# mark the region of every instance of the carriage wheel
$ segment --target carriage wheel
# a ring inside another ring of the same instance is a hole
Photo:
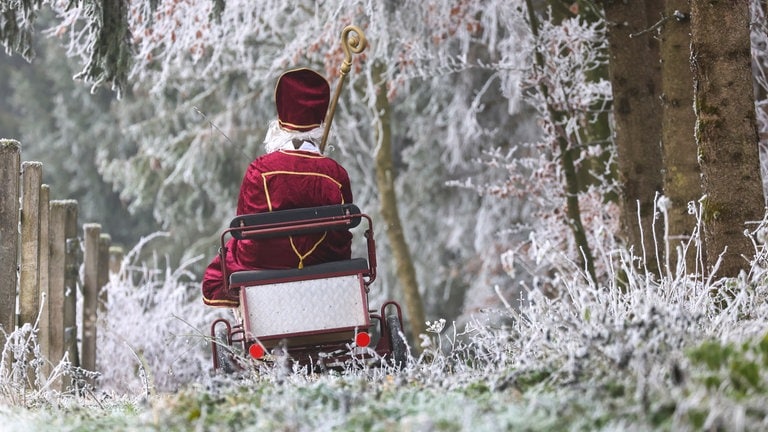
[[[389,315],[387,318],[387,324],[389,332],[389,337],[390,341],[393,366],[399,369],[403,367],[407,364],[408,350],[398,315]]]
[[[217,344],[215,353],[216,353],[217,366],[216,371],[221,373],[228,374],[234,373],[236,369],[232,357],[232,348],[229,344],[226,330],[217,330],[214,343]]]

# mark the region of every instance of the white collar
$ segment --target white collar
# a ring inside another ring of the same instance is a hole
[[[310,141],[303,141],[302,145],[296,150],[298,150],[311,152],[318,153],[319,155],[320,151],[319,149],[316,145]]]

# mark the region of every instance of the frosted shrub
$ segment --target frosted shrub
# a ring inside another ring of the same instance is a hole
[[[764,390],[768,377],[764,365],[768,355],[765,323],[768,319],[768,276],[765,245],[755,242],[757,253],[751,270],[734,279],[707,278],[686,271],[670,272],[660,278],[642,272],[641,259],[626,250],[599,245],[596,257],[606,263],[606,277],[594,282],[563,252],[556,252],[543,242],[533,243],[530,252],[536,256],[545,248],[551,271],[548,278],[519,279],[524,295],[516,299],[504,298],[502,288],[495,290],[504,308],[477,313],[463,326],[439,319],[427,323],[427,333],[420,338],[419,348],[403,369],[355,363],[340,371],[314,371],[284,362],[256,366],[237,376],[209,377],[210,359],[207,326],[221,310],[204,307],[198,299],[197,284],[182,264],[178,270],[157,270],[158,265],[135,265],[136,253],[129,254],[120,273],[111,279],[107,312],[100,325],[99,365],[101,389],[127,395],[180,390],[175,394],[151,399],[154,412],[170,412],[152,423],[156,428],[168,425],[181,430],[225,423],[288,427],[300,430],[353,430],[409,424],[418,429],[440,429],[437,425],[463,425],[464,429],[527,428],[535,430],[656,428],[680,430],[719,428],[726,430],[759,430],[766,412]],[[33,398],[21,391],[26,374],[0,376],[0,395],[9,403],[30,405]],[[24,332],[10,344],[16,357],[23,357]],[[51,402],[50,393],[31,395]],[[544,284],[557,289],[543,291]]]
[[[36,325],[26,324],[9,334],[4,334],[5,343],[0,360],[0,402],[17,406],[36,406],[42,403],[60,404],[63,396],[88,396],[94,388],[86,383],[94,383],[97,390],[125,396],[147,395],[156,391],[172,391],[209,373],[211,359],[209,347],[208,325],[226,310],[203,307],[199,292],[199,283],[186,268],[194,262],[183,263],[174,271],[168,262],[160,264],[155,255],[152,265],[135,263],[150,241],[164,235],[156,234],[143,239],[125,258],[120,273],[111,275],[106,289],[108,296],[104,309],[99,310],[97,326],[97,371],[86,371],[73,365],[68,355],[61,359],[45,359],[38,342],[38,330]]]
[[[428,333],[421,336],[421,354],[397,377],[401,380],[429,388],[454,389],[484,388],[501,393],[511,388],[523,391],[527,403],[548,407],[576,420],[573,424],[590,428],[597,424],[648,424],[693,430],[716,427],[734,430],[760,428],[766,415],[764,389],[768,381],[768,330],[768,273],[766,244],[759,242],[765,229],[765,222],[753,231],[756,253],[750,270],[735,278],[718,279],[687,268],[685,262],[669,263],[662,278],[644,271],[643,258],[614,244],[608,236],[594,245],[604,269],[600,281],[593,281],[566,254],[545,241],[531,241],[526,257],[506,254],[507,265],[516,268],[511,261],[524,259],[546,264],[548,272],[517,278],[523,292],[518,300],[503,298],[502,289],[495,289],[506,308],[477,314],[461,329],[442,320],[427,322]],[[698,248],[696,237],[688,244],[673,245],[659,238],[653,248]],[[659,208],[659,224],[665,224],[664,208]],[[546,402],[536,398],[546,391]]]
[[[147,242],[162,235],[157,234],[144,239],[124,260],[119,274],[112,274],[107,286],[108,298],[106,305],[106,314],[99,315],[97,368],[101,373],[100,385],[102,389],[125,393],[140,394],[155,391],[169,391],[209,373],[211,365],[209,331],[209,326],[214,319],[229,310],[204,307],[200,298],[199,280],[186,268],[195,261],[182,263],[174,270],[169,263],[158,262],[156,256],[154,263],[134,263],[140,250],[147,247]]]
[[[6,404],[12,406],[32,408],[52,404],[56,405],[70,396],[74,396],[76,401],[90,390],[84,385],[98,375],[91,371],[86,371],[72,364],[67,353],[60,359],[47,359],[43,354],[39,344],[37,323],[33,324],[26,323],[10,334],[3,333],[5,341],[0,358],[0,405]]]
[[[756,255],[750,271],[731,279],[706,278],[685,268],[684,261],[670,267],[677,268],[659,279],[642,270],[642,259],[625,250],[597,247],[608,270],[605,278],[596,283],[588,279],[582,270],[563,253],[555,252],[544,243],[533,242],[530,254],[539,257],[540,247],[546,248],[551,278],[533,278],[532,286],[526,286],[519,307],[507,309],[514,322],[508,334],[512,350],[507,357],[510,372],[505,382],[516,383],[536,374],[560,392],[562,404],[569,399],[570,387],[605,398],[604,389],[613,388],[623,398],[635,401],[633,416],[654,415],[670,410],[663,418],[670,421],[692,422],[696,425],[725,425],[726,429],[759,425],[766,412],[762,409],[747,417],[737,401],[768,383],[768,371],[764,371],[768,314],[765,256],[765,245],[755,243]],[[658,247],[673,247],[659,239]],[[717,404],[718,409],[701,417]]]
[[[4,334],[5,342],[0,360],[0,402],[20,406],[31,406],[47,399],[49,395],[47,385],[62,373],[62,369],[67,369],[68,362],[63,362],[49,378],[44,371],[44,365],[46,361],[40,353],[40,348],[37,342],[37,329],[29,324],[26,324],[10,334]]]

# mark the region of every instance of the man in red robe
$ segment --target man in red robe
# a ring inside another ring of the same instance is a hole
[[[326,114],[330,98],[329,84],[322,76],[308,69],[297,69],[286,72],[279,79],[274,93],[278,118],[270,124],[265,140],[266,154],[253,161],[246,171],[240,190],[237,207],[237,215],[337,204],[352,203],[352,196],[348,173],[341,165],[320,153],[318,146],[323,134],[322,123]],[[215,257],[205,271],[202,286],[204,304],[212,306],[235,307],[239,305],[238,290],[225,290],[223,279],[233,272],[256,269],[290,269],[331,261],[350,259],[352,234],[346,231],[331,231],[325,233],[256,240],[241,240],[235,248],[232,238],[227,243],[226,265],[227,275],[223,275],[220,256]]]

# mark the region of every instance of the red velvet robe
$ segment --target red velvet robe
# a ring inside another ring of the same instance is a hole
[[[348,173],[344,168],[332,159],[316,153],[296,150],[280,150],[262,156],[253,161],[246,172],[241,186],[237,208],[237,215],[353,202]],[[287,269],[350,258],[352,234],[346,231],[334,231],[323,234],[313,234],[253,241],[238,241],[236,249],[231,238],[227,245],[227,279],[232,272],[253,269]],[[203,277],[202,290],[204,303],[211,306],[235,307],[239,304],[238,291],[225,292],[220,257],[218,254],[208,266]]]

